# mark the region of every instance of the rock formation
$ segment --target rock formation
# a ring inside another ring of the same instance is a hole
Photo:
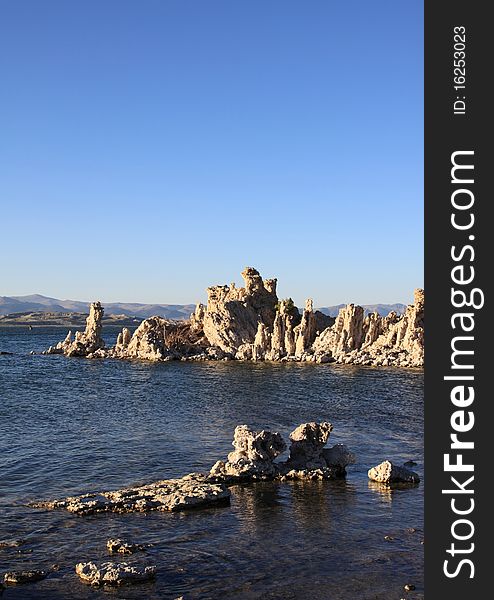
[[[125,563],[104,562],[99,565],[93,562],[87,562],[85,563],[78,563],[75,568],[75,572],[83,582],[90,585],[99,586],[108,585],[115,586],[133,583],[137,583],[154,579],[156,574],[156,566],[153,565],[140,568],[136,566]]]
[[[164,480],[142,486],[112,491],[85,494],[77,497],[69,497],[60,500],[36,502],[30,505],[35,508],[55,509],[62,508],[72,513],[82,515],[89,515],[99,513],[119,513],[156,511],[177,511],[200,507],[229,504],[230,498],[230,492],[222,485],[209,482],[205,476],[198,474],[191,474],[179,479]]]
[[[230,286],[215,286],[207,288],[208,300],[203,319],[203,331],[210,345],[219,347],[225,352],[235,356],[238,348],[245,344],[253,344],[260,323],[270,328],[274,321],[278,299],[276,293],[276,279],[268,279],[263,281],[258,271],[252,267],[248,267],[241,273],[246,286],[238,289],[233,282]]]
[[[229,454],[226,462],[219,461],[211,468],[210,477],[212,481],[234,482],[279,479],[283,481],[290,479],[332,479],[342,477],[346,474],[346,466],[355,462],[355,455],[341,444],[328,448],[324,448],[333,427],[329,422],[300,424],[290,435],[291,444],[289,457],[285,462],[273,462],[276,458],[286,450],[286,445],[281,435],[266,430],[254,431],[246,425],[237,426],[232,444],[236,450]]]
[[[290,435],[291,444],[288,460],[280,465],[280,473],[283,479],[329,479],[343,477],[346,473],[346,466],[355,462],[355,455],[344,446],[340,444],[329,448],[324,448],[334,427],[328,422],[310,422],[299,425]]]
[[[386,460],[368,471],[368,477],[373,481],[384,484],[401,483],[415,484],[420,482],[419,476],[414,472],[402,466],[395,465],[390,460]]]
[[[208,305],[198,304],[188,321],[175,321],[156,316],[144,320],[133,334],[126,328],[119,334],[114,347],[106,349],[101,338],[101,322],[103,310],[99,302],[92,304],[85,331],[76,333],[74,342],[70,331],[65,340],[48,349],[46,353],[102,358],[136,359],[158,361],[177,360],[246,360],[332,362],[373,366],[423,367],[424,343],[424,290],[416,290],[414,303],[400,316],[393,312],[383,318],[376,313],[365,316],[363,307],[350,304],[340,310],[336,319],[314,310],[312,299],[307,300],[302,316],[290,299],[278,301],[276,290],[277,279],[263,279],[256,269],[248,266],[242,273],[244,287],[237,288],[235,284],[208,287]]]
[[[102,321],[104,310],[99,301],[91,304],[89,315],[86,320],[85,332],[76,332],[74,341],[72,341],[72,333],[69,331],[64,341],[58,343],[55,347],[51,347],[45,352],[48,354],[64,354],[67,356],[87,356],[105,347],[105,344],[101,336],[102,326]]]
[[[301,425],[291,432],[290,437],[291,442],[289,458],[287,462],[291,467],[301,469],[315,469],[327,466],[322,451],[326,443],[333,428],[332,424],[328,422],[317,423],[315,422],[309,422]]]
[[[246,424],[235,427],[234,438],[232,444],[235,450],[229,454],[226,462],[219,461],[211,468],[210,475],[219,480],[245,480],[272,479],[277,471],[273,460],[286,449],[286,444],[279,433],[267,430],[257,431],[252,430]]]
[[[326,356],[345,364],[359,364],[373,366],[389,366],[422,367],[424,358],[424,291],[417,288],[414,295],[414,304],[408,306],[404,314],[400,316],[393,312],[384,318],[375,313],[364,318],[363,307],[351,305],[341,309],[334,325],[328,328],[317,337],[313,345],[316,360]]]

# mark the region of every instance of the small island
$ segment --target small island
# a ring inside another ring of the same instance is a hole
[[[368,366],[423,367],[424,353],[424,290],[415,289],[414,304],[408,306],[402,315],[392,312],[384,317],[375,312],[366,316],[363,307],[351,303],[340,310],[336,319],[314,309],[312,300],[308,299],[301,315],[291,299],[279,299],[276,292],[277,279],[263,279],[256,269],[248,266],[242,273],[245,285],[238,289],[234,283],[209,287],[207,305],[198,304],[188,320],[182,321],[155,316],[143,320],[132,335],[128,327],[123,327],[114,346],[106,348],[102,335],[104,309],[100,302],[92,303],[84,332],[76,332],[74,340],[70,330],[64,340],[46,350],[45,354],[63,354],[70,357],[137,359],[154,361],[193,360],[294,361],[302,362],[354,364]]]

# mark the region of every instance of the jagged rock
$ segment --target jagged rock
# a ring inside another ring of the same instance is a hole
[[[322,332],[313,345],[313,349],[317,352],[325,353],[329,353],[337,359],[351,351],[360,348],[363,339],[364,309],[360,306],[350,304],[341,309],[333,325]]]
[[[271,337],[271,346],[269,350],[266,354],[266,359],[275,361],[284,357],[295,353],[295,334],[294,329],[300,320],[300,316],[291,299],[282,300],[278,303],[275,318],[273,324],[273,331]]]
[[[418,474],[402,466],[394,465],[390,460],[386,460],[368,471],[368,477],[373,481],[386,484],[397,483],[408,483],[413,484],[421,482]]]
[[[130,339],[122,333],[122,344],[117,343],[111,354],[119,358],[148,360],[152,361],[169,360],[192,356],[197,356],[204,352],[209,350],[201,328],[192,325],[191,321],[176,321],[165,319],[161,317],[150,317],[141,323]]]
[[[153,361],[163,359],[168,353],[166,343],[166,330],[168,323],[166,319],[159,317],[151,317],[143,321],[136,330],[126,347],[124,351],[125,356],[131,358],[136,358]]]
[[[355,462],[355,456],[346,446],[339,444],[329,448],[324,448],[333,426],[327,422],[318,423],[312,422],[300,425],[290,435],[291,442],[289,459],[284,462],[272,462],[287,448],[281,434],[264,430],[260,431],[253,431],[245,425],[238,426],[235,430],[233,444],[235,451],[229,454],[227,461],[217,461],[210,471],[211,481],[222,481],[229,483],[270,479],[290,480],[295,479],[307,480],[340,478],[346,474],[346,466]]]
[[[305,469],[316,469],[325,468],[327,464],[322,452],[325,445],[333,428],[332,424],[328,422],[312,422],[299,425],[289,436],[291,441],[289,458],[287,462],[287,467],[298,470]]]
[[[132,554],[139,551],[146,550],[144,545],[129,542],[119,539],[109,539],[107,542],[107,548],[110,553],[113,554],[117,553],[122,554]]]
[[[208,300],[203,319],[203,331],[210,345],[219,347],[226,352],[235,355],[239,347],[245,344],[254,344],[259,322],[270,328],[274,321],[277,301],[276,288],[276,279],[268,279],[263,281],[258,271],[248,266],[242,273],[245,284],[244,288],[236,288],[235,284],[209,287],[207,291],[208,295]]]
[[[104,310],[99,301],[91,303],[89,315],[86,320],[85,332],[76,332],[74,341],[72,341],[72,333],[70,330],[63,342],[59,342],[55,347],[51,347],[44,353],[49,354],[64,354],[67,356],[80,356],[85,357],[105,347],[105,344],[101,336],[102,326],[102,322]]]
[[[313,309],[312,300],[308,299],[302,317],[290,298],[279,302],[276,293],[277,279],[262,279],[258,271],[248,266],[242,273],[245,286],[238,289],[235,284],[209,287],[207,307],[199,303],[188,321],[171,321],[158,316],[145,319],[131,337],[127,327],[121,331],[113,348],[106,349],[101,338],[101,322],[103,310],[99,302],[92,304],[84,333],[77,332],[73,341],[70,330],[64,341],[48,349],[45,353],[98,358],[142,359],[154,361],[183,360],[244,360],[295,361],[321,363],[335,362],[346,364],[381,366],[423,367],[424,325],[424,290],[416,290],[414,304],[409,306],[401,317],[392,312],[384,318],[375,313],[365,316],[363,307],[350,304],[340,310],[336,320]]]
[[[310,350],[319,332],[334,324],[335,319],[322,313],[322,312],[313,310],[313,299],[307,299],[300,324],[295,330],[295,356],[301,357]]]
[[[47,571],[39,570],[24,570],[22,571],[11,571],[4,574],[4,583],[9,584],[23,584],[36,582],[45,579],[49,573]]]
[[[273,460],[287,448],[282,436],[278,433],[267,430],[255,431],[251,429],[246,425],[240,425],[235,428],[233,444],[235,450],[229,454],[226,462],[219,461],[211,468],[210,475],[213,479],[222,480],[249,479],[249,480],[273,478],[278,472]]]
[[[195,312],[191,314],[190,318],[191,328],[194,330],[201,330],[202,332],[204,321],[204,315],[205,317],[206,307],[202,303],[198,303],[196,306]]]
[[[253,346],[252,353],[252,357],[254,361],[263,360],[270,348],[270,335],[267,328],[265,324],[259,321],[258,327],[254,341]]]
[[[147,566],[142,568],[124,563],[105,562],[98,564],[91,562],[78,563],[75,568],[75,572],[84,583],[96,586],[109,585],[116,586],[126,584],[137,583],[151,580],[155,578],[156,574],[156,566]]]
[[[178,479],[163,480],[142,486],[126,488],[118,490],[96,493],[90,493],[75,497],[69,497],[59,500],[35,502],[31,506],[35,508],[55,509],[62,508],[79,515],[87,515],[106,512],[123,513],[133,512],[162,511],[176,511],[209,506],[230,504],[230,493],[223,485],[210,482],[204,475],[194,473]]]
[[[322,451],[322,455],[328,467],[339,467],[344,469],[351,464],[355,464],[356,458],[355,454],[348,449],[344,444],[337,444],[329,448],[324,448]]]
[[[345,364],[356,364],[378,366],[422,367],[424,358],[424,291],[417,288],[414,297],[414,304],[408,306],[402,317],[393,312],[382,318],[376,313],[364,317],[363,308],[351,305],[341,309],[334,325],[323,331],[316,339],[313,345],[316,359],[323,356],[330,356],[338,362]]]
[[[116,352],[121,352],[127,349],[131,340],[131,334],[128,328],[124,327],[121,333],[118,334],[117,340],[115,348]]]

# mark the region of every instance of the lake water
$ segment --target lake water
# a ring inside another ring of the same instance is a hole
[[[147,599],[307,599],[333,600],[423,598],[423,483],[412,489],[386,490],[367,481],[367,469],[387,458],[400,463],[412,459],[419,464],[414,469],[423,476],[423,375],[420,371],[306,364],[206,363],[175,362],[160,364],[29,355],[30,350],[40,351],[64,338],[66,331],[59,328],[36,328],[31,331],[24,328],[0,328],[0,350],[16,354],[0,356],[0,540],[23,539],[20,547],[0,549],[0,574],[7,570],[59,566],[44,582],[7,588],[2,599],[81,599],[106,598]],[[300,422],[329,420],[335,427],[328,444],[344,443],[357,454],[358,463],[350,467],[345,481],[299,483],[261,483],[232,487],[231,506],[176,513],[75,516],[63,511],[42,511],[26,506],[31,501],[120,487],[206,470],[230,451],[235,425],[243,424],[280,431],[285,438]],[[142,544],[153,544],[146,553],[133,555],[128,562],[158,565],[156,582],[111,590],[92,589],[80,582],[73,570],[76,562],[108,560],[106,539],[119,536]],[[402,590],[407,582],[417,586],[413,593]],[[108,331],[109,339],[113,344],[117,331]]]

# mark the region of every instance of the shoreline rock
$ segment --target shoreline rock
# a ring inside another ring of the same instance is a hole
[[[81,515],[90,515],[100,513],[120,513],[158,511],[179,511],[205,507],[230,505],[230,492],[224,485],[211,482],[204,475],[193,473],[178,479],[163,480],[145,485],[98,493],[90,493],[57,500],[36,502],[31,504],[32,508],[57,509],[64,509],[74,514]]]
[[[417,484],[420,482],[420,478],[418,474],[403,466],[394,465],[390,460],[386,460],[368,471],[368,476],[370,480],[384,484],[402,483],[409,484]]]

